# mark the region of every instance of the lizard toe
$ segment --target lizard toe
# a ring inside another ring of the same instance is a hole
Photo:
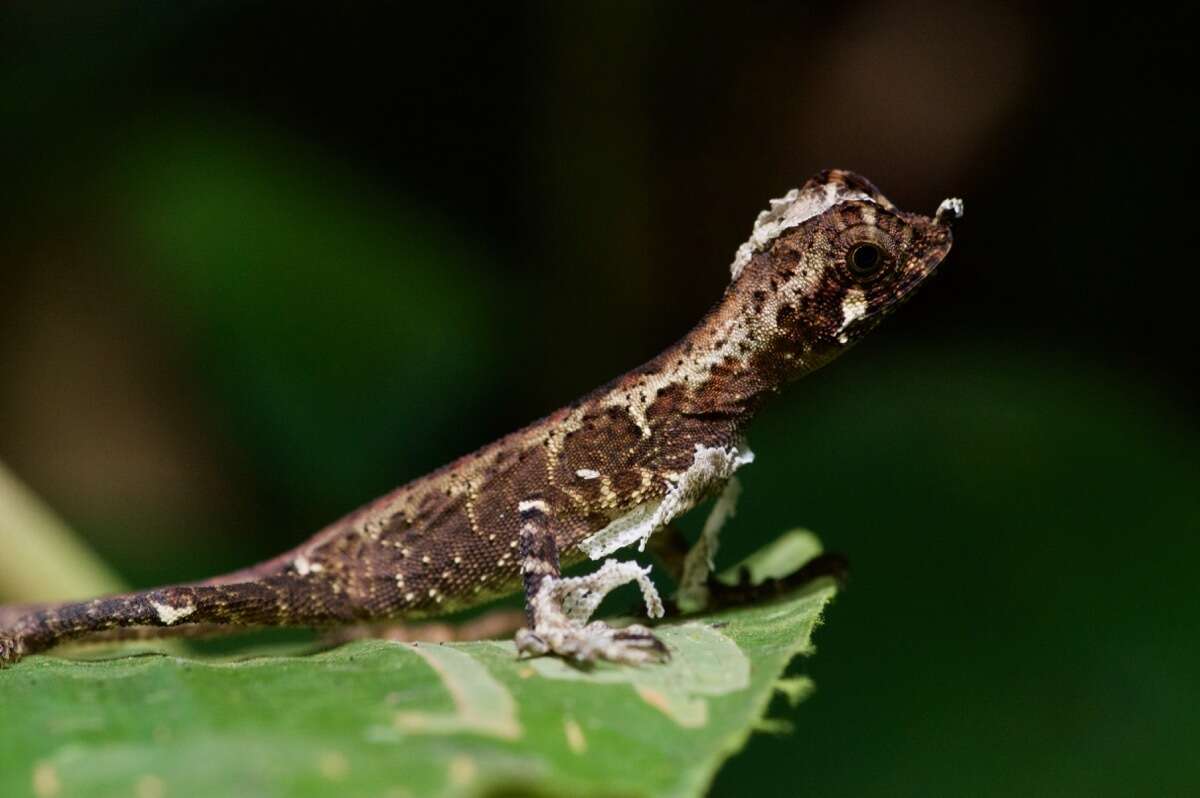
[[[21,648],[17,639],[9,634],[0,632],[0,668],[14,664],[21,659]]]
[[[671,657],[669,649],[663,641],[646,627],[639,625],[633,625],[615,630],[612,636],[613,644],[619,647],[617,654],[621,661],[627,662],[636,660],[636,664],[648,662],[662,662],[669,661]]]
[[[670,652],[664,643],[646,627],[637,624],[621,628],[615,628],[598,621],[583,625],[573,623],[534,629],[521,629],[515,636],[515,642],[519,655],[536,656],[551,654],[580,663],[603,661],[634,665],[651,664],[670,660]]]
[[[621,628],[613,628],[601,622],[594,622],[581,629],[581,639],[576,647],[575,658],[584,661],[595,661],[602,660],[621,664],[636,665],[659,663],[669,660],[670,654],[665,644],[647,628],[636,624]]]
[[[541,656],[549,653],[550,647],[543,638],[527,628],[521,628],[515,633],[514,642],[520,656]]]

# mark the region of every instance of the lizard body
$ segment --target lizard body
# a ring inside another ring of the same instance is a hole
[[[559,567],[647,540],[653,532],[712,494],[725,490],[682,583],[702,590],[721,520],[732,512],[736,468],[753,458],[741,436],[761,403],[789,382],[825,364],[858,340],[934,271],[951,247],[949,221],[961,215],[961,202],[947,200],[932,218],[900,212],[868,180],[837,170],[820,173],[759,216],[751,237],[737,252],[724,296],[690,333],[659,356],[551,415],[389,493],[335,522],[293,550],[259,565],[202,582],[54,606],[0,609],[0,665],[67,640],[149,627],[164,634],[201,626],[320,626],[432,615],[460,609],[515,590],[524,581],[529,628],[518,634],[518,647],[525,652],[640,662],[663,656],[661,644],[642,626],[617,631],[587,619],[605,593],[624,581],[639,581],[651,612],[662,614],[657,594],[640,566],[610,560],[590,577],[562,578]]]

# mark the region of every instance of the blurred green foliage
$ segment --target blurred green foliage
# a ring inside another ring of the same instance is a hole
[[[717,792],[732,794],[752,783],[763,794],[929,795],[1078,795],[1187,794],[1200,778],[1190,747],[1200,733],[1200,720],[1186,709],[1200,649],[1189,607],[1192,564],[1200,553],[1199,436],[1187,433],[1185,416],[1162,397],[1070,362],[976,345],[912,353],[870,346],[792,393],[754,431],[759,460],[743,476],[747,491],[736,529],[763,529],[789,518],[811,525],[851,560],[851,581],[818,639],[823,655],[811,668],[820,689],[793,739],[763,739],[721,773]],[[765,761],[794,761],[794,782],[759,782]]]
[[[498,284],[484,261],[439,220],[378,196],[363,195],[355,185],[318,167],[310,153],[292,151],[277,140],[196,128],[195,118],[160,131],[116,171],[116,194],[129,198],[128,214],[143,247],[144,267],[133,274],[168,311],[171,326],[192,344],[198,366],[210,377],[216,400],[232,410],[238,440],[249,440],[258,471],[291,495],[309,495],[318,506],[351,504],[387,469],[414,470],[429,461],[435,433],[455,428],[460,418],[484,409],[476,398],[483,382],[496,379],[495,329],[505,315],[495,300]],[[408,435],[417,419],[430,436]],[[317,166],[297,171],[297,163]]]

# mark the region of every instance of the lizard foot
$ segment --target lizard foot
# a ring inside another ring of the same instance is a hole
[[[528,656],[552,654],[587,663],[603,660],[623,664],[638,665],[665,661],[670,658],[669,651],[663,642],[644,626],[636,625],[616,629],[598,620],[584,625],[572,622],[560,625],[544,624],[533,630],[523,628],[516,633],[515,642],[519,653]]]
[[[597,572],[583,576],[566,578],[542,574],[528,606],[532,629],[525,628],[518,631],[515,640],[518,652],[524,655],[554,654],[583,662],[603,660],[629,664],[641,664],[669,660],[669,650],[649,629],[639,624],[617,629],[599,621],[587,622],[605,596],[615,588],[629,582],[638,582],[650,617],[662,617],[663,606],[658,593],[648,576],[649,568],[643,568],[636,563],[608,560]]]
[[[9,635],[8,633],[0,632],[0,668],[14,664],[20,660],[22,656],[22,649],[17,638]]]

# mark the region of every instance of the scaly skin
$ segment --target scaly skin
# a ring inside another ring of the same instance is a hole
[[[760,217],[753,238],[739,250],[732,280],[720,302],[683,339],[652,360],[551,415],[401,487],[328,526],[299,547],[260,565],[203,582],[61,605],[0,609],[0,665],[65,641],[84,637],[184,633],[189,627],[319,626],[426,616],[462,608],[519,589],[523,569],[558,577],[556,558],[568,565],[600,550],[593,536],[614,522],[667,502],[673,510],[656,521],[665,522],[722,488],[739,463],[730,459],[725,469],[701,467],[698,452],[743,453],[742,432],[766,398],[847,350],[932,273],[952,245],[949,223],[962,209],[948,200],[933,218],[901,212],[865,179],[844,171],[822,172]],[[562,650],[536,636],[545,629],[529,594],[531,626],[524,638],[532,651],[579,652],[579,638]],[[610,641],[587,656],[641,662],[655,645],[642,638],[638,651]]]

